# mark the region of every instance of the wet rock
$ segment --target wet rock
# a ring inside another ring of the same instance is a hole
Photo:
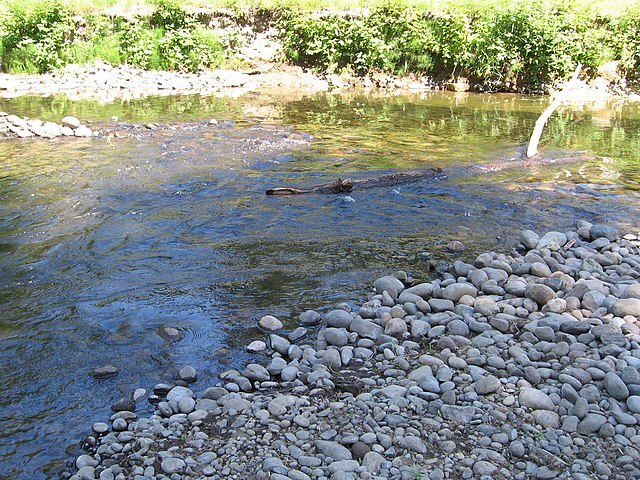
[[[163,326],[158,329],[158,335],[165,340],[172,342],[176,342],[182,340],[184,336],[181,331],[180,331],[174,327],[167,326]]]
[[[179,379],[187,383],[191,383],[195,381],[197,377],[197,373],[195,369],[190,366],[186,366],[179,370],[178,375]]]
[[[94,378],[105,378],[117,375],[120,371],[120,369],[114,366],[109,364],[102,367],[97,368],[89,372]]]
[[[116,412],[127,411],[135,411],[135,402],[131,399],[123,398],[119,400],[116,403],[111,406],[111,409]]]

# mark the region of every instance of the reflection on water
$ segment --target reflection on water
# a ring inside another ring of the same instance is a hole
[[[54,120],[68,113],[96,121],[98,129],[114,115],[127,122],[159,121],[179,124],[177,129],[157,131],[150,137],[104,140],[0,141],[0,364],[0,478],[40,478],[56,472],[69,456],[64,452],[90,430],[91,423],[108,417],[109,405],[138,386],[149,387],[161,380],[170,381],[179,367],[189,363],[201,372],[195,390],[210,386],[217,372],[247,360],[243,345],[263,335],[255,328],[257,317],[269,313],[279,316],[291,327],[302,310],[361,300],[374,277],[404,268],[419,280],[433,275],[433,261],[450,259],[443,246],[455,238],[467,244],[466,259],[485,249],[509,250],[513,233],[522,228],[568,228],[578,218],[631,224],[638,216],[640,113],[637,106],[620,105],[608,111],[565,111],[551,122],[543,138],[545,155],[564,156],[581,149],[600,157],[583,162],[508,169],[496,174],[479,174],[472,166],[482,162],[511,161],[519,156],[544,102],[539,99],[510,95],[457,95],[437,93],[423,98],[320,95],[289,100],[258,95],[229,101],[213,97],[158,98],[104,106],[88,103],[69,103],[64,98],[0,100],[0,110]],[[265,197],[264,190],[276,186],[309,186],[347,176],[359,177],[424,166],[440,166],[449,173],[449,179],[353,192],[350,197],[314,195],[288,198]],[[285,139],[287,129],[263,125],[285,125],[312,133],[317,139],[311,146]],[[186,336],[183,341],[170,345],[155,333],[163,325],[177,326]],[[123,369],[116,378],[94,380],[86,371],[109,363]],[[210,117],[237,121],[236,127],[207,127]],[[194,128],[179,129],[186,121]]]

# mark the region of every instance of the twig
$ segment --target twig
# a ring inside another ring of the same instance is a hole
[[[537,154],[539,141],[546,123],[552,114],[562,102],[571,88],[570,87],[572,83],[576,81],[583,65],[579,64],[578,65],[570,81],[566,83],[564,88],[558,93],[552,103],[544,111],[537,120],[527,148],[526,156],[530,158]]]

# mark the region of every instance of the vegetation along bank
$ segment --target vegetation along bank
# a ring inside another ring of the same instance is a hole
[[[330,9],[328,4],[303,4],[301,0],[291,0],[276,4],[258,3],[230,7],[207,1],[204,7],[195,1],[157,0],[151,3],[129,2],[126,10],[108,2],[77,2],[13,0],[0,9],[0,58],[2,71],[12,73],[45,73],[72,63],[91,63],[98,60],[114,65],[126,65],[151,70],[198,71],[222,66],[238,69],[256,68],[255,57],[245,55],[246,48],[258,38],[272,42],[277,48],[265,49],[259,42],[253,48],[270,52],[260,60],[292,63],[323,74],[346,72],[361,76],[377,73],[426,76],[442,81],[464,78],[486,90],[543,90],[556,81],[566,78],[579,62],[588,74],[595,77],[599,68],[614,61],[617,69],[615,78],[622,86],[638,80],[640,61],[640,5],[629,2],[615,8],[606,8],[598,2],[539,0],[529,2],[405,3],[338,4]]]

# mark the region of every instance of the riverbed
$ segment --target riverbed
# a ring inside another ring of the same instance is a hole
[[[62,470],[95,420],[107,418],[110,405],[135,389],[173,380],[179,367],[191,364],[200,374],[192,388],[198,392],[216,383],[216,373],[251,359],[243,347],[252,340],[265,338],[256,327],[259,317],[273,313],[293,328],[298,314],[310,308],[323,312],[341,302],[354,303],[365,298],[373,279],[403,269],[418,280],[431,279],[441,264],[488,250],[509,251],[517,231],[527,228],[541,232],[570,228],[578,219],[611,223],[637,231],[640,184],[640,106],[615,102],[604,108],[568,108],[553,119],[543,137],[542,158],[585,155],[586,161],[522,167],[516,166],[545,99],[537,97],[432,92],[414,96],[252,94],[233,99],[204,96],[162,97],[103,105],[68,101],[65,97],[0,99],[0,110],[56,122],[64,115],[76,115],[96,130],[127,130],[127,124],[157,123],[168,127],[117,138],[0,141],[0,294],[2,310],[0,317],[0,478],[45,478]],[[292,198],[268,198],[263,191],[274,186],[306,187],[342,178],[357,178],[426,167],[442,167],[448,178],[336,195],[310,195]],[[96,380],[89,372],[108,363],[122,369],[117,376]],[[177,327],[185,338],[169,343],[157,333],[164,326]],[[499,173],[480,173],[474,166],[489,162],[510,163]],[[452,239],[465,243],[467,250],[453,255],[445,248]]]

